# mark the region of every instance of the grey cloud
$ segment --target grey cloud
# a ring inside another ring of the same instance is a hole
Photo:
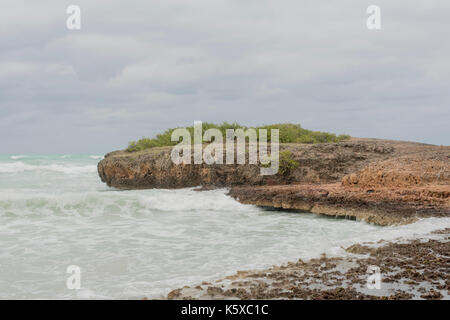
[[[298,122],[307,128],[331,131],[359,136],[415,140],[439,144],[450,144],[449,118],[450,45],[444,40],[449,38],[448,17],[450,3],[444,0],[420,1],[376,1],[382,10],[382,31],[369,31],[365,26],[367,4],[354,0],[343,0],[335,4],[313,1],[246,1],[228,0],[218,1],[196,0],[187,2],[182,0],[136,1],[77,1],[82,10],[82,31],[68,31],[65,26],[67,3],[48,0],[36,2],[7,0],[0,15],[0,113],[1,153],[62,153],[105,152],[125,146],[129,140],[152,135],[168,127],[192,124],[193,120],[214,121],[235,121],[252,125],[276,122]]]

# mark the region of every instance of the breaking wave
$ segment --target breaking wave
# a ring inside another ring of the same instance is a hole
[[[26,155],[14,155],[10,157],[12,160],[16,160],[25,158],[29,157]]]
[[[92,159],[99,160],[103,159],[104,157],[105,156],[95,155],[90,155],[89,157]]]
[[[22,162],[15,162],[13,163],[0,163],[0,173],[19,173],[28,171],[45,172],[57,172],[67,174],[96,173],[96,165],[79,165],[57,164],[39,165],[29,164]]]
[[[191,189],[169,190],[143,190],[121,191],[109,188],[101,182],[96,171],[96,166],[100,156],[90,155],[56,156],[30,156],[12,161],[10,157],[0,159],[0,284],[0,299],[140,298],[144,296],[158,298],[177,287],[222,278],[239,270],[265,268],[299,258],[306,259],[325,253],[332,255],[343,254],[343,247],[364,241],[392,240],[398,237],[407,238],[417,234],[425,234],[432,230],[450,227],[450,218],[429,218],[404,226],[380,227],[361,222],[320,217],[316,215],[266,210],[250,205],[242,205],[226,195],[226,189],[200,192]],[[66,290],[66,267],[75,264],[83,270],[82,290],[78,292]]]

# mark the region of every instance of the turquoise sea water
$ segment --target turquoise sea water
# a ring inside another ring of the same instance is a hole
[[[108,187],[99,180],[96,167],[101,155],[57,155],[41,156],[12,155],[0,157],[0,298],[27,299],[119,298],[130,299],[146,297],[157,298],[180,286],[216,279],[244,269],[262,268],[296,259],[318,256],[323,252],[336,255],[343,254],[342,247],[358,242],[409,237],[450,226],[450,219],[427,219],[408,226],[383,228],[360,222],[319,217],[311,214],[271,211],[240,204],[226,196],[226,190],[196,192],[191,189],[120,191]],[[81,268],[81,290],[71,290],[66,287],[67,269],[71,264]]]

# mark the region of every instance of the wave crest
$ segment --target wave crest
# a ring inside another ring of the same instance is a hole
[[[26,155],[14,155],[10,157],[12,160],[17,160],[29,157]]]
[[[35,165],[29,164],[22,162],[16,162],[12,163],[0,163],[0,173],[19,173],[28,171],[43,172],[55,172],[67,174],[74,174],[95,173],[97,169],[96,165],[67,165],[59,164],[39,165]]]

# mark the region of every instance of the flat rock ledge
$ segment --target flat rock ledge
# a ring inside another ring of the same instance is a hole
[[[405,189],[391,188],[366,189],[346,187],[339,183],[334,184],[314,185],[309,184],[282,186],[240,187],[235,187],[230,190],[229,195],[242,203],[277,209],[290,210],[365,221],[369,223],[386,226],[411,223],[420,218],[431,217],[443,217],[450,216],[450,185],[412,187]]]

